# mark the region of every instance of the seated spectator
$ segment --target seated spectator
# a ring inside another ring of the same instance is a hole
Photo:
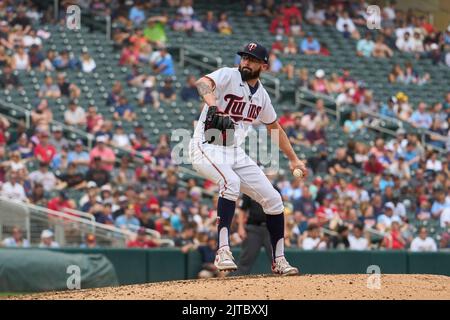
[[[64,113],[64,115],[65,123],[72,126],[84,127],[86,124],[86,114],[83,108],[77,105],[77,103],[73,100],[72,99],[69,103],[69,107]]]
[[[405,74],[403,70],[399,64],[395,64],[397,65],[394,65],[388,77],[389,81],[389,82],[393,83],[400,82],[405,82]]]
[[[412,50],[410,51],[417,53],[423,53],[424,51],[423,37],[421,33],[416,31],[413,33],[412,44]]]
[[[136,48],[135,44],[129,41],[125,45],[122,49],[119,61],[119,65],[123,66],[126,65],[133,66],[139,63],[139,50],[140,49]]]
[[[156,55],[151,58],[150,61],[151,64],[155,73],[160,74],[164,76],[174,76],[175,74],[174,67],[174,63],[171,55],[168,53],[166,48],[161,48],[161,50],[155,53]]]
[[[39,165],[39,169],[34,171],[29,174],[28,178],[32,185],[38,184],[42,184],[43,187],[46,192],[50,192],[55,189],[57,181],[56,177],[55,176],[52,172],[48,170],[48,164],[44,162],[40,162]]]
[[[324,7],[319,4],[313,5],[315,4],[310,4],[306,13],[306,19],[310,24],[322,26],[326,20]]]
[[[271,47],[271,51],[277,54],[279,54],[284,53],[284,49],[285,47],[283,41],[283,36],[281,35],[277,35],[275,38],[275,43],[274,41]]]
[[[160,101],[162,101],[166,103],[168,103],[176,100],[176,95],[175,90],[172,85],[172,81],[170,78],[166,78],[164,82],[164,86],[159,89],[159,97]]]
[[[393,175],[400,178],[401,179],[405,179],[409,180],[411,178],[411,174],[410,169],[408,164],[403,156],[398,156],[398,161],[394,161],[389,167],[389,172]]]
[[[432,118],[429,112],[427,112],[427,106],[424,102],[420,102],[418,106],[418,108],[411,116],[409,120],[412,125],[417,128],[421,128],[428,129],[431,127],[432,122]]]
[[[51,76],[47,76],[44,81],[44,83],[40,88],[38,93],[38,97],[41,98],[58,98],[61,96],[61,92],[58,86],[59,85],[54,84]]]
[[[113,116],[115,120],[120,120],[131,121],[135,120],[136,116],[136,112],[135,114],[134,109],[128,102],[128,99],[124,96],[123,96],[119,98],[119,103],[116,105],[115,110]]]
[[[198,248],[201,258],[201,270],[198,274],[198,278],[203,279],[218,277],[222,277],[225,276],[223,273],[219,272],[217,268],[214,264],[215,256],[215,252],[217,248],[217,235],[212,233],[207,235],[207,239],[205,244],[199,246]]]
[[[106,103],[109,106],[116,106],[119,102],[120,97],[124,95],[124,93],[122,85],[120,81],[116,80],[113,84],[111,91],[108,95],[108,97]]]
[[[333,94],[339,94],[343,92],[344,92],[344,86],[342,82],[340,81],[338,76],[337,73],[332,73],[331,78],[328,82],[329,83],[330,93]]]
[[[272,20],[270,25],[269,30],[273,35],[289,35],[290,29],[289,20],[286,20],[282,14],[283,13],[278,13],[274,19]]]
[[[320,51],[319,54],[323,56],[330,56],[331,54],[326,43],[322,42],[319,42],[320,47]]]
[[[394,215],[394,211],[395,207],[393,203],[389,202],[385,204],[384,208],[383,213],[378,216],[377,221],[377,229],[381,231],[385,231],[387,229],[391,228],[391,227],[394,222],[401,223],[401,219],[398,215]]]
[[[301,23],[301,18],[300,18],[296,16],[291,16],[289,19],[289,31],[288,35],[291,36],[299,37],[303,37],[304,35],[303,29]]]
[[[102,208],[103,209],[98,211],[94,214],[96,222],[108,225],[114,225],[114,220],[112,216],[112,203],[108,202],[103,202]]]
[[[115,155],[114,151],[110,148],[105,145],[108,140],[107,136],[101,135],[96,137],[96,144],[94,148],[90,152],[90,157],[91,165],[95,165],[98,159],[100,162],[100,167],[108,171],[112,171],[115,161]],[[89,181],[94,179],[88,179]]]
[[[434,239],[428,236],[427,228],[425,227],[421,227],[418,232],[418,236],[413,239],[410,246],[410,250],[414,252],[430,252],[437,251],[437,247],[436,243]]]
[[[86,120],[86,126],[87,132],[94,134],[100,131],[104,123],[103,117],[102,115],[97,113],[97,108],[93,105],[89,105]]]
[[[77,85],[66,80],[65,74],[63,73],[58,73],[57,76],[57,84],[60,90],[62,96],[63,96],[67,97],[71,99],[75,99],[80,97],[81,91]]]
[[[52,131],[53,135],[52,136],[49,140],[49,144],[55,147],[55,148],[58,153],[62,151],[63,147],[64,148],[68,149],[69,144],[68,140],[64,137],[63,133],[63,129],[60,125],[56,125],[52,127]]]
[[[10,65],[6,64],[3,68],[3,72],[0,77],[0,87],[4,89],[12,90],[14,88],[16,89],[22,86],[21,85],[19,78],[12,71],[12,69]]]
[[[445,209],[450,207],[450,202],[446,200],[445,191],[442,189],[437,189],[435,193],[434,200],[431,209],[431,213],[434,218],[440,218],[440,217],[444,210]]]
[[[359,224],[355,224],[352,231],[352,234],[349,235],[348,238],[350,246],[349,249],[354,250],[369,250],[370,248],[369,243],[370,245],[370,240],[369,238],[364,236],[363,232],[364,230],[364,226]]]
[[[350,163],[346,153],[346,149],[342,148],[338,148],[337,150],[336,148],[335,158],[331,160],[329,167],[329,172],[333,177],[337,174],[347,174],[352,175],[353,171],[350,167]]]
[[[344,132],[348,134],[352,134],[357,132],[364,128],[364,124],[356,112],[357,111],[352,111],[350,115],[350,118],[345,121],[344,124]]]
[[[298,245],[304,250],[323,250],[327,248],[327,246],[326,239],[322,236],[320,234],[320,229],[318,225],[314,224],[310,224],[308,227],[307,232],[305,232],[303,237],[299,238],[299,243],[300,241],[302,243]]]
[[[31,69],[30,59],[28,53],[23,49],[25,48],[21,45],[16,48],[16,52],[13,55],[11,61],[11,65],[14,70],[23,71],[30,71]]]
[[[189,76],[188,76],[186,80],[186,84],[182,89],[180,94],[181,98],[183,101],[187,101],[192,100],[197,101],[200,99],[199,96],[198,91],[195,84],[196,80],[195,76],[191,75]]]
[[[54,71],[55,69],[54,60],[55,62],[56,55],[55,51],[50,49],[51,50],[47,50],[46,56],[45,58],[40,65],[40,70],[41,72]]]
[[[202,22],[202,26],[205,31],[212,32],[218,32],[217,23],[217,21],[214,15],[214,12],[209,10],[210,11],[207,11],[205,19]]]
[[[384,166],[378,161],[377,157],[373,154],[372,153],[369,157],[369,159],[364,165],[364,171],[369,174],[376,174],[376,175],[380,174],[384,172]]]
[[[406,241],[402,235],[400,229],[400,222],[396,221],[393,221],[391,225],[390,230],[387,235],[388,236],[385,236],[382,243],[382,247],[386,248],[387,249],[404,249],[406,245]]]
[[[98,157],[94,157],[92,166],[90,168],[86,173],[86,181],[91,181],[95,182],[96,185],[100,187],[106,184],[110,181],[110,175],[109,171],[105,170],[103,165],[102,164],[102,160],[101,158],[97,156]]]
[[[311,85],[313,91],[324,94],[328,94],[330,91],[330,89],[328,81],[325,77],[325,73],[322,69],[318,69],[315,73],[315,77],[312,81]]]
[[[66,188],[72,188],[77,190],[85,187],[85,181],[84,177],[85,177],[84,172],[79,171],[76,163],[72,161],[68,164],[66,172],[58,177],[61,181],[61,183],[57,186],[61,189],[68,187]]]
[[[55,155],[56,155],[57,151],[55,147],[49,143],[49,134],[47,131],[43,131],[40,136],[39,141],[39,143],[35,146],[34,151],[34,155],[38,161],[42,163],[49,164],[52,160]]]
[[[357,44],[357,54],[358,56],[371,57],[374,50],[375,43],[372,40],[372,36],[370,32],[366,32],[365,37],[365,38],[358,41]]]
[[[128,19],[132,22],[134,26],[139,26],[146,20],[144,4],[140,2],[136,2],[130,9]]]
[[[229,35],[233,33],[233,29],[232,26],[228,20],[227,14],[224,12],[222,12],[219,17],[219,20],[217,24],[217,28],[219,33],[222,34]]]
[[[48,229],[44,230],[43,230],[41,234],[41,241],[39,245],[39,248],[58,248],[61,246],[57,242],[53,240],[54,235],[52,231]]]
[[[288,39],[288,42],[284,48],[283,53],[289,55],[296,55],[298,52],[297,45],[294,37],[290,36]]]
[[[29,240],[24,238],[22,229],[19,227],[15,226],[12,230],[12,236],[6,238],[1,242],[2,246],[9,248],[17,248],[21,247],[22,248],[26,248],[30,247],[30,245]]]
[[[440,226],[442,229],[449,228],[450,226],[450,206],[445,208],[444,208],[441,213],[440,218]]]
[[[428,160],[427,158],[426,165],[426,170],[428,170],[438,172],[442,171],[443,167],[442,168],[442,163],[438,158],[438,153],[435,149],[434,151],[432,151],[431,155]]]
[[[83,249],[90,248],[98,248],[95,235],[91,233],[88,233],[85,238],[85,242],[80,245],[80,248],[85,248]]]
[[[164,28],[168,21],[168,17],[164,15],[160,16],[155,16],[147,18],[147,25],[144,31],[144,35],[152,45],[159,47],[163,46],[167,42],[167,37]]]
[[[330,240],[330,247],[336,249],[347,249],[350,247],[349,236],[349,230],[348,226],[344,225],[339,225],[337,228],[337,234],[336,236],[332,236]]]
[[[77,63],[74,59],[70,58],[69,53],[67,50],[62,50],[57,57],[53,60],[53,64],[56,69],[59,70],[75,69]]]
[[[58,196],[48,201],[47,207],[48,209],[60,212],[64,212],[65,209],[75,209],[75,204],[73,200],[69,199],[67,193],[64,191],[60,191]]]
[[[135,211],[133,205],[129,205],[126,209],[124,214],[117,217],[115,221],[115,226],[118,228],[133,231],[140,227],[140,223],[138,219],[135,216]]]
[[[115,130],[111,143],[115,146],[126,149],[130,149],[131,148],[131,144],[130,140],[123,127],[120,123],[117,123],[116,126]]]
[[[137,236],[135,240],[127,242],[127,247],[130,248],[149,248],[158,247],[159,245],[156,241],[149,238],[146,232],[146,228],[140,227],[137,232]]]
[[[405,52],[412,52],[414,48],[414,42],[410,35],[410,32],[404,32],[402,36],[402,37],[397,38],[396,42],[395,44],[398,50]]]
[[[23,184],[19,182],[19,176],[18,172],[10,170],[7,174],[6,176],[7,180],[1,186],[0,191],[0,195],[7,198],[14,199],[20,201],[27,202],[27,198]]]
[[[315,39],[313,37],[311,33],[308,33],[306,38],[302,40],[301,44],[300,45],[300,50],[303,54],[310,55],[316,55],[320,53],[320,46],[319,42]]]
[[[393,52],[384,42],[384,38],[382,35],[378,35],[380,36],[377,36],[376,41],[374,45],[372,53],[373,57],[380,58],[388,58],[393,56]]]
[[[81,71],[85,73],[90,73],[94,71],[96,69],[96,65],[95,60],[91,57],[87,51],[83,52],[80,59]]]
[[[29,57],[30,63],[31,68],[40,68],[41,65],[44,60],[44,56],[40,49],[39,50],[39,46],[35,44],[32,44],[30,48],[28,53]]]
[[[360,35],[355,25],[352,20],[349,16],[348,12],[344,11],[343,11],[341,15],[339,15],[337,20],[336,23],[336,27],[339,32],[344,33],[346,30],[350,34],[352,38],[356,39],[360,39]]]
[[[311,85],[310,83],[308,69],[304,68],[303,68],[299,70],[298,77],[296,80],[296,86],[300,89],[310,89]]]

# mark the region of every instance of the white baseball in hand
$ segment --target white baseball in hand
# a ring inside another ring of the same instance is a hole
[[[293,171],[293,175],[297,178],[302,178],[303,176],[303,171],[300,169],[298,168]]]

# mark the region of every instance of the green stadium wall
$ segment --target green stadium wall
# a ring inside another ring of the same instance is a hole
[[[404,251],[350,251],[346,250],[326,251],[305,251],[293,249],[286,249],[286,255],[291,264],[298,266],[303,274],[362,274],[367,273],[367,268],[371,265],[376,265],[380,267],[381,273],[398,274],[437,274],[450,276],[450,252],[420,253],[415,253]],[[65,248],[51,250],[67,253],[102,254],[111,262],[114,267],[120,285],[145,283],[172,280],[195,279],[201,267],[200,254],[196,251],[185,254],[175,248],[143,249],[86,249]],[[253,269],[252,274],[270,273],[270,265],[266,254],[262,249]],[[235,248],[232,253],[239,260],[240,248]],[[8,261],[0,261],[0,265],[6,265]]]

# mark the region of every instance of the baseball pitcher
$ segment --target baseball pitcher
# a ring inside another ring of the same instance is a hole
[[[260,168],[245,152],[240,146],[244,140],[252,124],[261,123],[266,125],[269,133],[278,138],[276,142],[289,160],[291,170],[305,177],[307,171],[304,162],[298,159],[284,131],[277,120],[277,116],[268,94],[259,80],[260,74],[268,69],[268,51],[261,45],[252,41],[242,50],[237,53],[242,57],[238,68],[221,68],[200,78],[196,83],[197,89],[205,104],[190,143],[189,155],[194,169],[206,178],[218,184],[219,188],[218,213],[218,248],[215,261],[216,267],[222,271],[237,270],[229,245],[229,231],[239,193],[243,192],[259,203],[267,216],[267,227],[270,234],[272,250],[272,271],[277,274],[286,275],[295,275],[299,273],[298,269],[290,265],[284,257],[284,209],[281,197]]]

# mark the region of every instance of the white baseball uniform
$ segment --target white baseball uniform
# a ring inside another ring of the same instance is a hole
[[[281,197],[260,168],[245,152],[240,145],[244,142],[246,136],[254,123],[270,124],[276,121],[277,116],[268,94],[260,81],[256,92],[252,94],[247,82],[241,80],[241,75],[238,69],[225,67],[217,70],[205,76],[214,82],[216,99],[219,109],[228,115],[237,123],[234,138],[234,143],[229,146],[223,146],[205,143],[204,127],[208,106],[204,106],[190,143],[189,155],[194,169],[206,178],[218,184],[220,196],[232,201],[236,201],[241,191],[260,203],[266,214],[276,215],[282,213],[284,209]]]

